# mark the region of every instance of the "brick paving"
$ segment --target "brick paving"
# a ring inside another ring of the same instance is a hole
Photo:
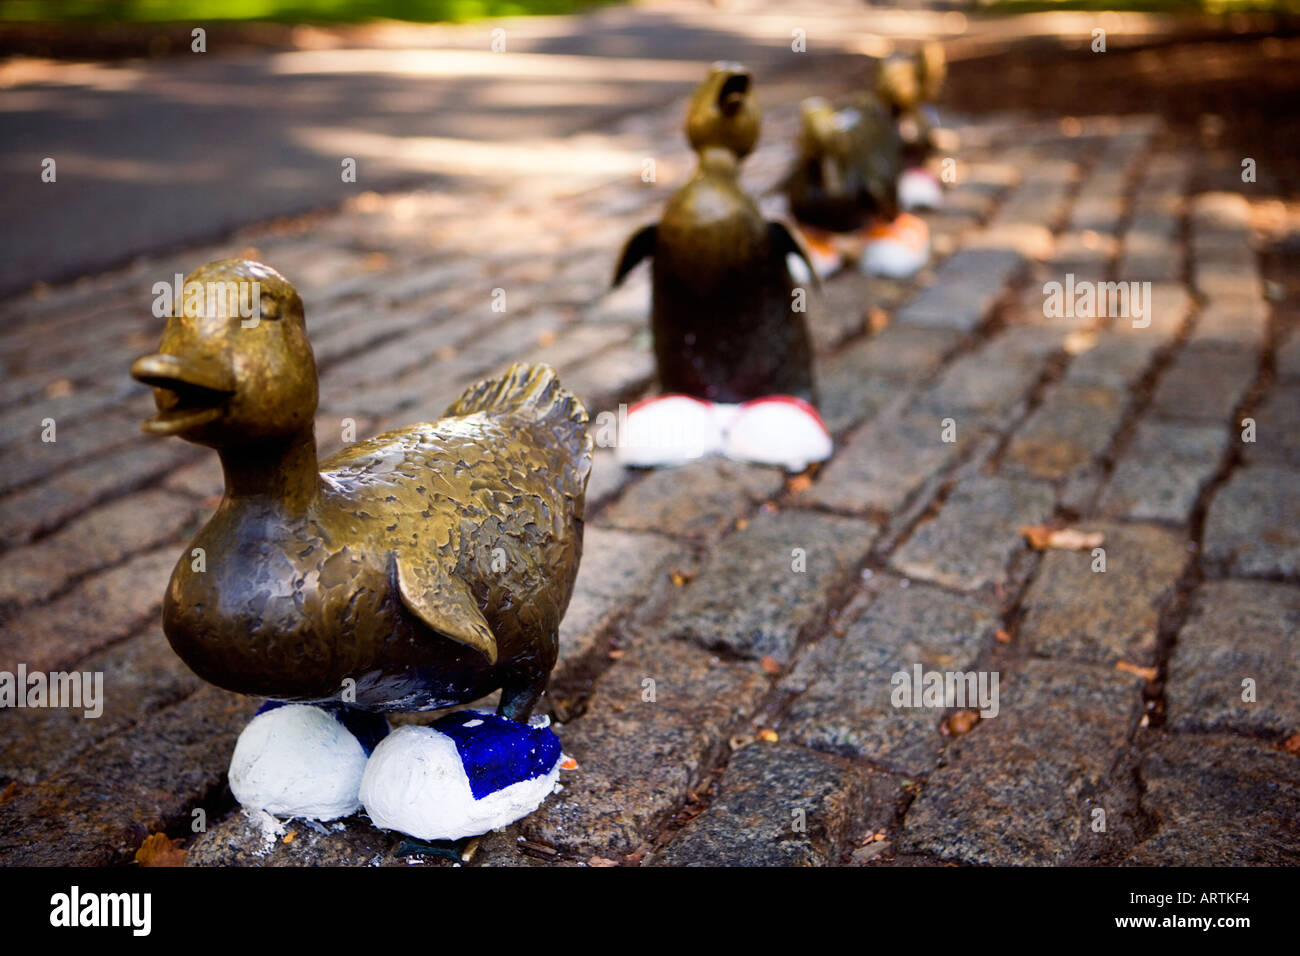
[[[716,460],[649,474],[620,468],[606,449],[598,453],[588,498],[587,548],[546,708],[577,767],[537,813],[480,841],[470,865],[775,865],[1300,863],[1300,834],[1300,453],[1296,449],[1300,332],[1269,291],[1250,196],[1192,191],[1207,155],[1168,148],[1160,121],[1151,116],[1056,118],[990,114],[946,119],[964,135],[957,181],[944,212],[930,216],[937,260],[910,284],[833,277],[810,318],[835,458],[803,479]],[[215,455],[137,432],[151,398],[125,376],[132,358],[154,347],[161,323],[148,314],[152,282],[241,251],[280,268],[300,289],[323,378],[318,435],[326,452],[357,436],[437,415],[466,384],[518,358],[552,362],[595,415],[646,393],[652,382],[643,275],[613,295],[605,291],[620,239],[653,216],[690,167],[676,103],[565,143],[623,152],[630,171],[457,190],[362,194],[336,212],[246,229],[222,244],[139,260],[130,266],[6,301],[0,415],[0,607],[5,625],[0,669],[103,671],[105,711],[97,720],[60,710],[9,710],[0,716],[0,860],[9,863],[125,864],[151,831],[186,838],[190,863],[410,865],[363,817],[326,828],[295,823],[267,849],[224,785],[228,755],[256,703],[203,685],[171,654],[160,631],[160,602],[171,565],[222,489]],[[892,706],[890,675],[913,669],[998,673],[998,713]],[[1043,285],[1070,272],[1080,281],[1151,281],[1150,322],[1047,315]],[[762,85],[766,132],[744,175],[766,202],[790,155],[796,104],[814,77]],[[1018,528],[1045,522],[1103,534],[1103,552],[1030,549]],[[656,157],[658,183],[639,181],[643,156]],[[57,442],[38,439],[45,418],[57,422]]]

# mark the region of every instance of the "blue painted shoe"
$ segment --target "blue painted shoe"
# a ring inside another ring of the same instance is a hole
[[[328,707],[270,702],[262,707],[241,734],[230,763],[229,780],[233,795],[246,809],[263,810],[279,817],[329,821],[355,813],[361,806],[359,794],[366,763],[379,741],[389,732],[384,716],[341,706]]]
[[[360,790],[361,801],[375,826],[401,832],[425,841],[456,840],[503,827],[534,811],[557,786],[562,754],[561,745],[544,717],[523,723],[486,712],[460,711],[445,716],[428,727],[404,726],[391,733],[377,746],[365,768]]]

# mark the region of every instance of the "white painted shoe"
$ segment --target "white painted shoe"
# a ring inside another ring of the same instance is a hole
[[[904,171],[898,179],[898,201],[903,210],[937,210],[942,208],[944,199],[941,183],[926,169],[913,167]]]
[[[228,777],[232,793],[244,809],[265,811],[279,817],[329,821],[349,815],[360,809],[360,786],[369,755],[367,747],[343,722],[346,717],[317,706],[297,704],[272,705],[257,714],[240,735],[231,760]],[[388,728],[381,715],[359,715],[363,722],[377,722],[384,732]]]
[[[727,425],[723,454],[733,460],[759,464],[777,465],[793,473],[801,472],[811,463],[827,460],[833,452],[833,441],[818,413],[807,401],[791,396],[773,396],[744,403],[734,413]]]
[[[909,278],[921,270],[929,260],[929,230],[924,221],[907,213],[902,213],[892,222],[878,225],[867,231],[860,261],[860,268],[868,275],[886,278],[903,279]]]
[[[445,716],[430,726],[401,726],[379,744],[366,767],[361,787],[361,801],[375,826],[398,831],[422,840],[455,840],[501,828],[533,812],[557,786],[562,757],[561,746],[544,717],[525,724],[485,712],[459,711]]]
[[[631,406],[620,425],[615,457],[624,466],[643,467],[658,467],[679,465],[716,452],[722,445],[722,435],[717,425],[710,403],[686,395],[670,394],[644,400]]]

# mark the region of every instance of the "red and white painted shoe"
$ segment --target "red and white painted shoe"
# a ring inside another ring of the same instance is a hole
[[[898,180],[898,202],[904,210],[937,210],[943,206],[943,190],[939,180],[926,169],[919,167],[913,167],[904,171]]]
[[[714,408],[709,402],[681,394],[669,394],[643,400],[631,406],[619,424],[615,459],[625,466],[640,467],[662,467],[682,464],[719,451],[723,444],[723,437]]]
[[[867,275],[900,279],[913,277],[929,260],[929,229],[924,221],[908,213],[901,213],[893,222],[876,224],[866,230],[864,245],[860,260],[860,267]]]
[[[837,245],[834,234],[805,226],[799,225],[798,230],[809,255],[809,259],[818,278],[825,279],[837,272],[844,265],[844,257]],[[802,261],[792,256],[789,261],[792,275],[797,283],[809,282],[812,277],[805,275],[807,270]]]
[[[780,395],[750,401],[738,406],[727,425],[722,454],[733,460],[752,463],[781,466],[790,472],[802,472],[810,463],[829,459],[833,449],[832,439],[820,417],[811,404],[797,397]]]

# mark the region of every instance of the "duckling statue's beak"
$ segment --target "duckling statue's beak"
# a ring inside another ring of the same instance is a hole
[[[142,424],[146,433],[163,436],[176,435],[218,419],[222,414],[227,401],[236,391],[234,375],[230,369],[212,359],[160,353],[142,357],[133,363],[131,373],[136,380],[153,387],[158,414]]]
[[[762,117],[755,97],[750,73],[742,64],[720,61],[712,65],[709,75],[694,94],[688,111],[687,126],[688,139],[697,152],[717,146],[728,150],[741,159],[753,150],[758,137]]]

